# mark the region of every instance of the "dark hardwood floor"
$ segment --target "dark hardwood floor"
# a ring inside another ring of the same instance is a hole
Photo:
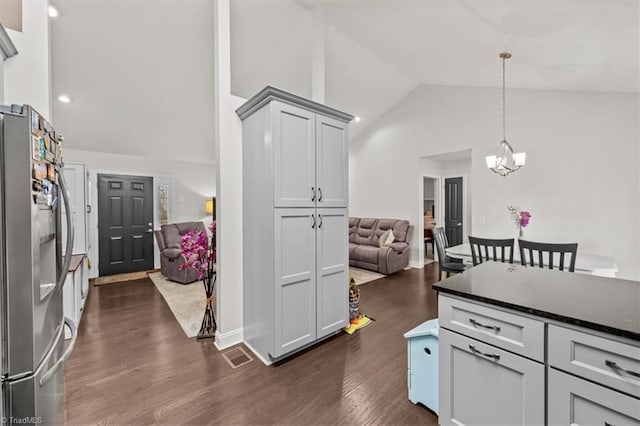
[[[407,346],[403,334],[418,324],[437,316],[437,297],[430,284],[437,279],[437,264],[430,264],[424,270],[412,269],[361,286],[361,310],[377,321],[351,336],[343,333],[275,366],[264,366],[258,359],[236,370],[230,368],[211,341],[197,341],[186,337],[160,294],[149,279],[92,288],[81,324],[76,348],[66,366],[66,403],[68,424],[318,424],[437,424],[437,417],[425,408],[411,403],[407,397]]]

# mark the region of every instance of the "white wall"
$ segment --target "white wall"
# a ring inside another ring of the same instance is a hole
[[[421,217],[416,199],[422,195],[421,181],[422,171],[420,157],[472,148],[472,167],[471,174],[473,215],[471,224],[474,234],[482,236],[516,236],[516,230],[508,215],[507,206],[514,205],[531,211],[533,217],[524,235],[534,240],[579,242],[579,251],[614,257],[620,269],[618,276],[638,279],[639,188],[638,125],[638,94],[507,89],[507,138],[517,151],[527,151],[527,167],[503,179],[485,168],[484,156],[493,153],[501,137],[501,112],[500,89],[420,86],[353,142],[350,148],[350,214],[357,216],[380,216],[410,219],[415,224]],[[414,251],[420,249],[416,235]]]
[[[169,222],[203,221],[207,226],[211,219],[204,212],[205,200],[215,195],[215,164],[192,163],[163,159],[142,157],[71,149],[64,149],[64,158],[67,162],[85,164],[91,174],[91,197],[92,213],[89,219],[89,225],[92,229],[93,240],[91,243],[90,258],[92,262],[91,277],[98,276],[98,257],[97,190],[97,173],[110,173],[128,175],[150,176],[154,178],[154,229],[160,228],[158,209],[157,186],[158,182],[168,183],[170,187]],[[154,240],[155,267],[159,269],[159,254]]]
[[[231,94],[231,53],[230,4],[229,0],[219,0],[214,3],[213,18],[215,31],[214,50],[215,123],[214,138],[215,151],[218,162],[216,183],[217,191],[217,242],[218,256],[217,260],[216,315],[218,327],[215,343],[219,349],[241,342],[243,338],[243,262],[242,247],[243,241],[242,212],[242,124],[235,111],[245,100]]]
[[[48,0],[24,0],[22,4],[23,32],[6,29],[19,53],[4,63],[3,79],[4,103],[29,104],[46,117],[51,119],[51,103],[49,31]]]

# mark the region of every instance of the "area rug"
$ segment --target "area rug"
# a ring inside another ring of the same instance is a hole
[[[167,303],[175,317],[187,336],[191,338],[197,335],[200,328],[204,313],[206,300],[204,288],[201,281],[197,281],[193,283],[185,285],[176,283],[168,280],[159,272],[149,274],[149,277],[153,282]]]
[[[349,270],[350,277],[354,279],[356,284],[361,285],[385,277],[385,275],[371,271],[366,270],[354,267],[350,267]]]

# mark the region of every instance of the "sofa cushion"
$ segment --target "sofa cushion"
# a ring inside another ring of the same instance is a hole
[[[359,245],[373,245],[373,239],[375,232],[376,225],[379,219],[369,218],[362,218],[359,222],[353,242]]]
[[[181,245],[182,237],[178,229],[175,224],[170,224],[168,225],[164,225],[161,227],[161,231],[163,234],[165,246],[168,248],[177,248],[179,249]]]
[[[358,245],[354,251],[354,259],[359,261],[368,263],[377,264],[378,262],[378,256],[380,248],[368,245]]]
[[[395,238],[395,241],[401,241],[406,242],[407,235],[408,229],[409,231],[410,223],[406,220],[398,220],[394,225],[393,230]]]
[[[162,251],[162,255],[170,259],[174,259],[180,256],[182,253],[180,248],[168,248]]]
[[[354,258],[355,254],[355,249],[359,246],[355,244],[350,242],[349,245],[349,256],[350,258]]]
[[[349,220],[349,241],[350,243],[354,242],[355,237],[360,218],[354,217],[350,217]]]
[[[173,224],[178,230],[181,236],[185,234],[190,231],[199,231],[207,233],[206,232],[206,228],[205,228],[203,223],[201,222],[185,222],[181,223],[177,223]]]
[[[404,242],[395,242],[389,245],[390,248],[397,253],[401,253],[410,246],[408,244]]]
[[[380,246],[379,238],[387,231],[393,229],[395,225],[400,220],[394,219],[379,219],[374,232],[373,245]],[[394,236],[395,240],[399,240],[399,239],[394,230]]]

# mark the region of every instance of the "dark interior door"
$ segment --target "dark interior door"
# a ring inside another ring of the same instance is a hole
[[[445,230],[449,244],[449,246],[455,246],[463,243],[463,177],[445,178]]]
[[[151,270],[154,266],[153,239],[153,179],[148,177],[98,174],[98,214],[99,248],[99,275],[103,276],[124,273]]]

